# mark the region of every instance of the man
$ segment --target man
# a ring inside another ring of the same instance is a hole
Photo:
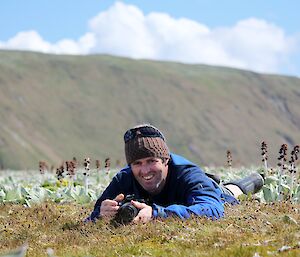
[[[111,218],[115,216],[120,208],[119,204],[124,198],[124,196],[133,194],[138,199],[147,199],[146,203],[138,201],[132,200],[131,203],[139,211],[133,222],[147,222],[155,218],[165,218],[171,216],[176,216],[182,219],[188,218],[192,215],[203,216],[214,219],[220,218],[224,216],[224,204],[227,202],[231,204],[237,204],[238,202],[235,197],[243,193],[254,193],[261,189],[263,185],[263,179],[260,175],[255,173],[245,179],[222,186],[218,185],[215,181],[206,175],[198,166],[178,155],[169,152],[164,136],[158,129],[151,125],[138,125],[124,133],[125,152],[126,160],[129,165],[115,175],[111,182],[97,201],[93,211],[86,221],[95,220],[99,218]]]

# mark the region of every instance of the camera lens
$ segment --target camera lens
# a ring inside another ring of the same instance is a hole
[[[116,217],[119,223],[123,224],[127,224],[131,222],[134,218],[135,217],[136,217],[138,213],[138,209],[130,203],[125,203],[125,204],[121,206],[118,212],[118,217]]]

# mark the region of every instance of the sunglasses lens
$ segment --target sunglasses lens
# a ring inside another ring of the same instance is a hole
[[[124,141],[125,143],[134,138],[134,134],[132,130],[128,130],[124,135]]]

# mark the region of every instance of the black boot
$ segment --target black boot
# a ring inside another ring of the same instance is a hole
[[[235,181],[226,183],[225,185],[229,185],[230,184],[235,185],[239,187],[243,193],[247,195],[249,193],[254,194],[256,193],[263,187],[264,183],[264,179],[260,174],[256,173],[252,173],[252,174],[242,179]]]
[[[205,173],[207,176],[213,180],[218,184],[220,184],[221,179],[220,178],[218,175],[211,174],[209,173]]]

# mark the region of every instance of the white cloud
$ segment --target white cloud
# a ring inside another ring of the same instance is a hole
[[[152,13],[145,15],[141,10],[134,6],[117,2],[107,10],[100,13],[89,21],[89,31],[77,40],[63,39],[53,44],[46,41],[35,31],[20,32],[14,37],[6,42],[0,42],[0,48],[21,49],[60,54],[78,54],[101,53],[138,58],[161,60],[169,60],[190,63],[201,63],[228,66],[263,72],[279,72],[283,65],[289,65],[289,59],[292,52],[296,50],[296,37],[288,37],[280,27],[263,20],[251,18],[237,22],[233,27],[209,28],[203,24],[184,18],[176,19],[164,13]]]
[[[285,58],[290,55],[294,49],[294,45],[293,38],[287,37],[282,29],[263,20],[259,20],[254,18],[248,18],[250,19],[240,21],[233,28],[219,28],[214,31],[214,35],[215,41],[221,41],[225,52],[230,54],[231,57],[241,60],[242,64],[242,67],[262,71],[277,71],[285,61]]]
[[[0,44],[1,48],[12,49],[19,49],[30,50],[35,51],[48,52],[51,47],[51,44],[50,44],[42,39],[42,38],[37,32],[32,30],[33,31],[25,31],[17,33],[14,37],[10,39],[6,42],[0,42]]]
[[[94,41],[94,34],[88,33],[81,37],[77,42],[73,40],[67,39],[63,39],[54,44],[52,44],[46,41],[35,31],[31,30],[32,31],[25,31],[17,33],[16,36],[10,39],[6,42],[0,42],[0,48],[5,49],[10,49],[27,50],[41,52],[45,53],[64,54],[85,54],[89,53],[89,49],[94,46],[95,42]]]
[[[135,58],[154,58],[156,51],[156,40],[147,26],[146,21],[147,17],[136,7],[117,2],[117,3],[105,12],[100,13],[100,14],[89,21],[91,31],[95,36],[96,42],[95,46],[91,48],[91,52],[104,53],[108,53],[118,55],[127,56]]]

